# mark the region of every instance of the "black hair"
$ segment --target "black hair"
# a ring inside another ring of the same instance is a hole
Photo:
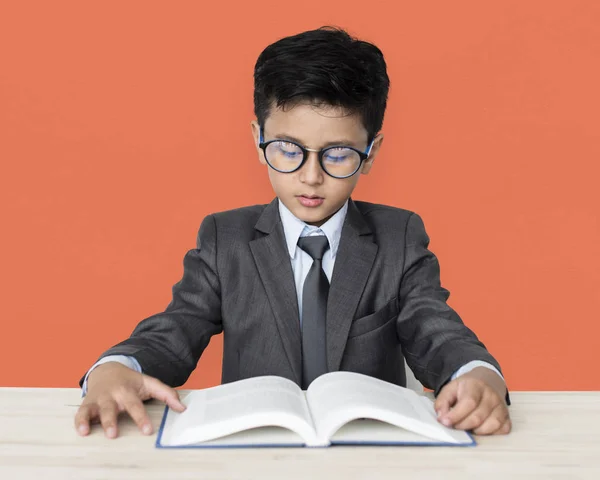
[[[256,61],[254,73],[254,109],[259,125],[263,126],[272,106],[284,108],[306,101],[341,107],[352,113],[359,114],[368,133],[369,143],[381,129],[389,90],[389,80],[383,55],[380,49],[371,43],[353,38],[345,31],[339,28],[326,26],[318,29],[283,38],[268,46],[263,50]]]

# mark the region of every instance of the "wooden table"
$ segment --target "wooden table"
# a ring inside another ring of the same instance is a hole
[[[120,438],[107,440],[97,425],[88,437],[78,437],[73,426],[73,417],[81,400],[80,389],[0,388],[0,480],[40,479],[158,479],[162,480],[202,478],[229,479],[365,479],[386,478],[401,480],[409,478],[430,479],[463,479],[468,478],[514,480],[523,478],[600,480],[600,392],[511,392],[513,432],[507,436],[477,437],[478,446],[473,448],[433,447],[336,447],[321,449],[245,449],[203,450],[199,449],[163,450],[154,448],[155,436],[143,436],[131,420],[120,423]],[[158,427],[164,406],[158,402],[149,402],[148,407],[154,426]]]

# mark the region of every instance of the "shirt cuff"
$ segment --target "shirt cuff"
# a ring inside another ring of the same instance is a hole
[[[139,363],[133,356],[119,355],[110,355],[102,358],[91,367],[86,374],[84,381],[82,385],[82,398],[87,394],[87,380],[90,373],[98,366],[105,363],[111,362],[115,362],[120,363],[137,372],[142,373],[141,367]]]
[[[469,362],[461,367],[452,375],[451,380],[458,378],[458,377],[467,373],[477,367],[484,367],[492,370],[498,374],[504,382],[504,378],[500,372],[492,365],[486,362],[478,360],[473,361]]]

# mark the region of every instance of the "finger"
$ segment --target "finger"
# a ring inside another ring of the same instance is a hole
[[[507,419],[497,430],[490,433],[489,435],[505,435],[509,433],[510,433],[512,425],[510,419]]]
[[[508,412],[506,408],[503,404],[498,404],[492,411],[488,418],[484,419],[486,420],[481,423],[481,425],[474,429],[473,432],[478,435],[489,435],[499,430],[505,423],[508,418]]]
[[[509,417],[507,419],[503,425],[495,432],[493,432],[493,435],[505,435],[511,432],[512,428],[512,422]]]
[[[118,433],[117,426],[118,405],[111,397],[98,402],[99,406],[99,411],[100,421],[105,432],[106,437],[115,439]]]
[[[480,405],[482,398],[482,390],[480,386],[475,383],[469,382],[458,382],[457,399],[458,399],[451,411],[440,419],[443,424],[447,426],[453,426],[459,423],[469,415]]]
[[[122,403],[125,409],[144,434],[148,435],[152,433],[152,425],[145,409],[140,399],[134,395],[131,395],[124,399]]]
[[[84,436],[89,434],[90,430],[90,426],[92,421],[94,417],[97,417],[98,411],[97,406],[94,402],[89,404],[82,404],[76,413],[74,420],[75,428],[79,435]]]
[[[439,418],[444,417],[450,410],[452,406],[456,403],[457,399],[458,386],[458,382],[452,381],[444,386],[441,390],[436,399],[434,405],[435,410]]]
[[[462,420],[454,424],[454,428],[462,430],[470,430],[481,427],[490,417],[496,406],[491,399],[489,399],[484,395],[478,407],[476,408]],[[500,428],[500,424],[495,428]]]
[[[166,403],[169,407],[178,412],[183,412],[187,407],[180,401],[179,394],[176,390],[168,386],[156,379],[151,377],[146,377],[146,385],[148,392],[151,397]]]

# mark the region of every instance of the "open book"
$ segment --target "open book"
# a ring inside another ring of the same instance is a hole
[[[437,421],[432,400],[413,391],[366,375],[348,372],[333,372],[322,375],[313,381],[307,391],[303,391],[292,381],[278,376],[265,376],[246,379],[210,388],[190,392],[182,401],[188,408],[181,414],[166,407],[156,442],[157,447],[234,447],[297,446],[322,447],[333,445],[475,445],[474,439],[467,432],[447,428]]]

